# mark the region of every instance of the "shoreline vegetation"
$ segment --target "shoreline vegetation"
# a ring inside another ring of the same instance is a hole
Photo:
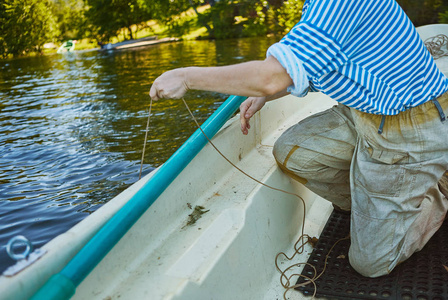
[[[99,49],[107,45],[153,37],[160,39],[170,38],[174,40],[219,39],[273,35],[285,35],[300,19],[304,0],[175,0],[117,0],[106,2],[99,0],[0,0],[0,59],[56,53],[60,46],[67,41],[75,43],[74,51]],[[415,26],[438,23],[448,23],[448,4],[443,0],[428,0],[423,3],[419,0],[395,0],[403,7]]]
[[[149,44],[156,44],[174,41],[184,40],[207,39],[207,29],[203,26],[196,26],[189,32],[178,37],[171,36],[171,31],[169,26],[154,20],[143,22],[145,24],[131,25],[134,39],[130,40],[127,33],[130,29],[122,27],[122,31],[119,35],[112,37],[108,44],[113,45],[113,50],[118,50],[128,48],[121,46],[116,46],[116,44],[132,45],[146,39],[150,39],[154,42]],[[96,50],[103,50],[95,39],[86,38],[76,41],[75,51]],[[57,49],[64,43],[62,41],[58,44],[52,42],[44,44],[44,49],[42,54],[52,54],[57,53]],[[198,17],[195,14],[193,9],[189,9],[181,14],[178,18],[184,22],[190,22]],[[204,5],[196,9],[201,13],[210,9],[210,5]],[[107,50],[106,46],[104,50]]]

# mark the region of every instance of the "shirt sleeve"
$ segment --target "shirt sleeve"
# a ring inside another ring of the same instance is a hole
[[[339,68],[346,63],[349,59],[344,52],[344,45],[349,41],[352,34],[363,20],[363,11],[362,7],[366,1],[341,0],[310,0],[306,10],[299,23],[279,42],[291,48],[301,62],[310,80],[318,84],[319,78],[324,75]]]
[[[275,57],[286,70],[293,82],[293,85],[289,86],[286,91],[290,92],[293,96],[303,97],[307,94],[309,87],[309,81],[305,71],[300,60],[297,55],[294,54],[291,48],[281,43],[275,43],[268,49],[267,53],[267,57],[271,56]]]

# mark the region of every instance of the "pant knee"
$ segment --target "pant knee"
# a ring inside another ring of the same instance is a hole
[[[366,277],[374,278],[389,274],[391,270],[389,270],[390,262],[389,258],[375,256],[374,252],[369,255],[359,255],[349,252],[349,261],[351,266],[360,274]]]
[[[289,145],[283,135],[278,138],[274,144],[273,151],[274,158],[275,158],[278,163],[284,164],[289,152],[290,152],[293,147],[294,146]]]
[[[295,172],[299,172],[302,170],[307,170],[306,164],[309,159],[308,151],[295,143],[291,142],[290,138],[288,136],[282,135],[277,140],[274,145],[273,149],[273,153],[274,157],[278,163],[284,167],[294,171]]]

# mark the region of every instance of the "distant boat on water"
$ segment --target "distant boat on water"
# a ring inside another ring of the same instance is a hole
[[[100,44],[101,48],[101,50],[119,50],[139,47],[146,46],[163,43],[170,42],[178,41],[179,39],[177,38],[167,37],[160,39],[157,38],[157,36],[151,36],[147,37],[133,40],[129,40],[113,44],[109,43],[110,44]]]
[[[61,45],[57,51],[57,53],[72,52],[73,52],[75,48],[76,40],[68,40]]]

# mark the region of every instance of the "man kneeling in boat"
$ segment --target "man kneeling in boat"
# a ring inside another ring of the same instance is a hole
[[[438,69],[411,22],[395,1],[309,0],[304,3],[301,21],[278,43],[271,46],[264,61],[254,61],[231,66],[202,68],[191,67],[169,71],[157,78],[150,91],[151,98],[181,98],[190,88],[251,97],[240,105],[242,133],[247,134],[250,127],[249,120],[266,102],[287,92],[302,98],[309,92],[319,91],[336,100],[340,104],[330,109],[307,118],[286,131],[275,144],[274,155],[282,170],[341,209],[351,213],[351,244],[349,255],[351,266],[364,276],[375,277],[387,274],[397,265],[421,249],[442,224],[448,208],[448,202],[439,187],[438,182],[448,168],[448,124],[445,120],[445,113],[448,106],[448,78]]]

